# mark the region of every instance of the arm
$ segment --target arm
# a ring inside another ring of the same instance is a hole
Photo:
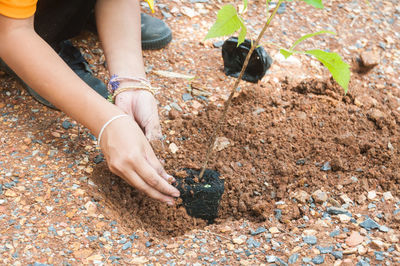
[[[110,118],[123,113],[121,109],[105,100],[85,84],[63,61],[35,32],[33,28],[33,17],[26,19],[13,19],[0,15],[0,57],[28,84],[36,91],[67,114],[87,127],[97,136],[101,128]],[[165,173],[138,125],[131,119],[117,119],[109,125],[104,132],[102,140],[102,147],[111,171],[122,177],[131,185],[146,193],[150,196],[167,203],[173,204],[173,196],[178,196],[179,192],[165,181],[166,180],[159,175]]]
[[[98,0],[96,4],[96,22],[99,35],[107,61],[110,74],[116,74],[119,76],[124,76],[142,78],[146,78],[143,61],[141,46],[141,29],[140,8],[138,0]],[[150,140],[160,139],[162,137],[158,114],[156,101],[152,95],[146,91],[128,91],[118,95],[116,99],[116,104],[127,113],[133,116],[145,133],[147,138]],[[130,83],[126,82],[120,85],[124,87],[129,87]]]

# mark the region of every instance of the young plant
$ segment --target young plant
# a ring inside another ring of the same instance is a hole
[[[343,88],[345,93],[347,93],[350,76],[350,72],[349,65],[343,61],[339,54],[316,49],[307,50],[303,51],[295,49],[300,43],[309,38],[322,34],[335,34],[334,32],[328,31],[321,31],[305,35],[296,40],[291,47],[287,49],[281,48],[280,52],[286,59],[294,54],[305,54],[313,56],[323,64],[330,72],[335,81]],[[207,39],[231,35],[239,30],[238,41],[238,46],[243,43],[247,34],[247,29],[242,17],[248,6],[248,0],[243,0],[243,8],[238,11],[232,4],[228,4],[222,7],[218,12],[216,21],[211,28],[205,38]],[[255,41],[252,44],[251,48],[248,53],[240,73],[233,85],[229,97],[225,102],[223,111],[214,128],[206,154],[205,160],[198,178],[202,180],[203,175],[207,166],[217,135],[222,124],[225,120],[228,109],[231,104],[233,96],[243,76],[252,54],[254,50],[259,44],[261,39],[277,12],[283,2],[292,2],[295,0],[279,0],[272,12],[269,16]],[[323,9],[324,7],[322,0],[300,0],[318,9]],[[271,0],[266,0],[267,15]]]

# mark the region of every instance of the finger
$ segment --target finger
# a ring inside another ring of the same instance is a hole
[[[158,159],[154,153],[151,149],[147,149],[149,150],[146,150],[146,154],[148,163],[154,168],[156,172],[170,184],[176,181],[175,178],[167,173],[161,163]]]
[[[125,174],[126,178],[124,178],[130,185],[134,187],[138,190],[144,193],[150,197],[157,200],[165,203],[171,206],[174,205],[174,198],[170,196],[164,194],[160,192],[154,188],[150,186],[145,182],[133,171],[130,171],[132,172]]]
[[[178,190],[167,182],[166,180],[159,175],[153,167],[149,164],[147,160],[143,158],[138,158],[134,163],[134,168],[136,172],[148,185],[162,193],[173,197],[179,197],[180,194]]]

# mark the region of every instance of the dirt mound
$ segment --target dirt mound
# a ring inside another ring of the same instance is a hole
[[[353,198],[361,192],[373,189],[380,191],[400,191],[400,166],[399,143],[399,134],[398,117],[395,112],[382,112],[381,100],[373,109],[355,104],[358,90],[353,94],[344,95],[342,90],[331,80],[324,82],[312,80],[292,86],[283,82],[282,90],[278,92],[273,88],[259,88],[241,92],[234,100],[226,122],[219,136],[228,138],[230,145],[213,154],[209,168],[217,169],[225,180],[225,193],[221,201],[219,221],[244,218],[254,221],[263,221],[275,213],[273,202],[285,199],[287,207],[281,210],[281,222],[298,220],[300,224],[303,217],[309,210],[298,208],[297,203],[288,199],[300,189],[310,193],[322,187],[330,190],[333,195],[340,195],[344,193]],[[113,177],[103,165],[94,172],[93,179],[97,181],[125,226],[129,228],[143,226],[146,231],[157,232],[162,235],[180,234],[192,228],[204,226],[205,222],[188,216],[181,205],[171,208],[153,201],[141,195],[117,178]],[[166,161],[165,167],[170,173],[185,167],[200,168],[211,131],[222,109],[211,105],[196,117],[185,115],[175,118],[164,131],[168,135],[167,142],[177,144],[179,149],[176,155],[162,149],[156,152]]]

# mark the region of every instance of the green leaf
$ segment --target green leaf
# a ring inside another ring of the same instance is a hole
[[[248,0],[243,0],[243,9],[241,13],[243,13],[247,10],[248,4]]]
[[[319,31],[314,33],[308,34],[305,35],[296,40],[290,49],[291,50],[293,50],[298,44],[307,39],[318,35],[325,34],[329,34],[336,35],[336,33],[335,32],[323,30],[324,31]]]
[[[205,38],[207,39],[231,35],[238,30],[241,29],[241,37],[245,36],[246,32],[245,30],[243,34],[243,29],[245,26],[240,18],[237,13],[236,9],[231,3],[222,7],[219,11],[217,15],[217,19],[209,31]]]
[[[285,49],[281,48],[280,51],[280,52],[285,58],[286,59],[290,57],[290,56],[294,53]]]
[[[349,81],[350,81],[350,72],[349,65],[343,61],[339,54],[335,53],[326,52],[318,49],[309,50],[305,51],[305,53],[313,56],[321,62],[330,72],[335,81],[343,88],[345,93],[347,93]]]
[[[247,30],[245,26],[244,27],[244,23],[243,26],[242,26],[238,36],[238,44],[237,46],[241,45],[240,44],[244,42],[247,32]]]
[[[311,5],[316,8],[322,9],[324,8],[324,4],[323,6],[322,0],[301,0]]]

